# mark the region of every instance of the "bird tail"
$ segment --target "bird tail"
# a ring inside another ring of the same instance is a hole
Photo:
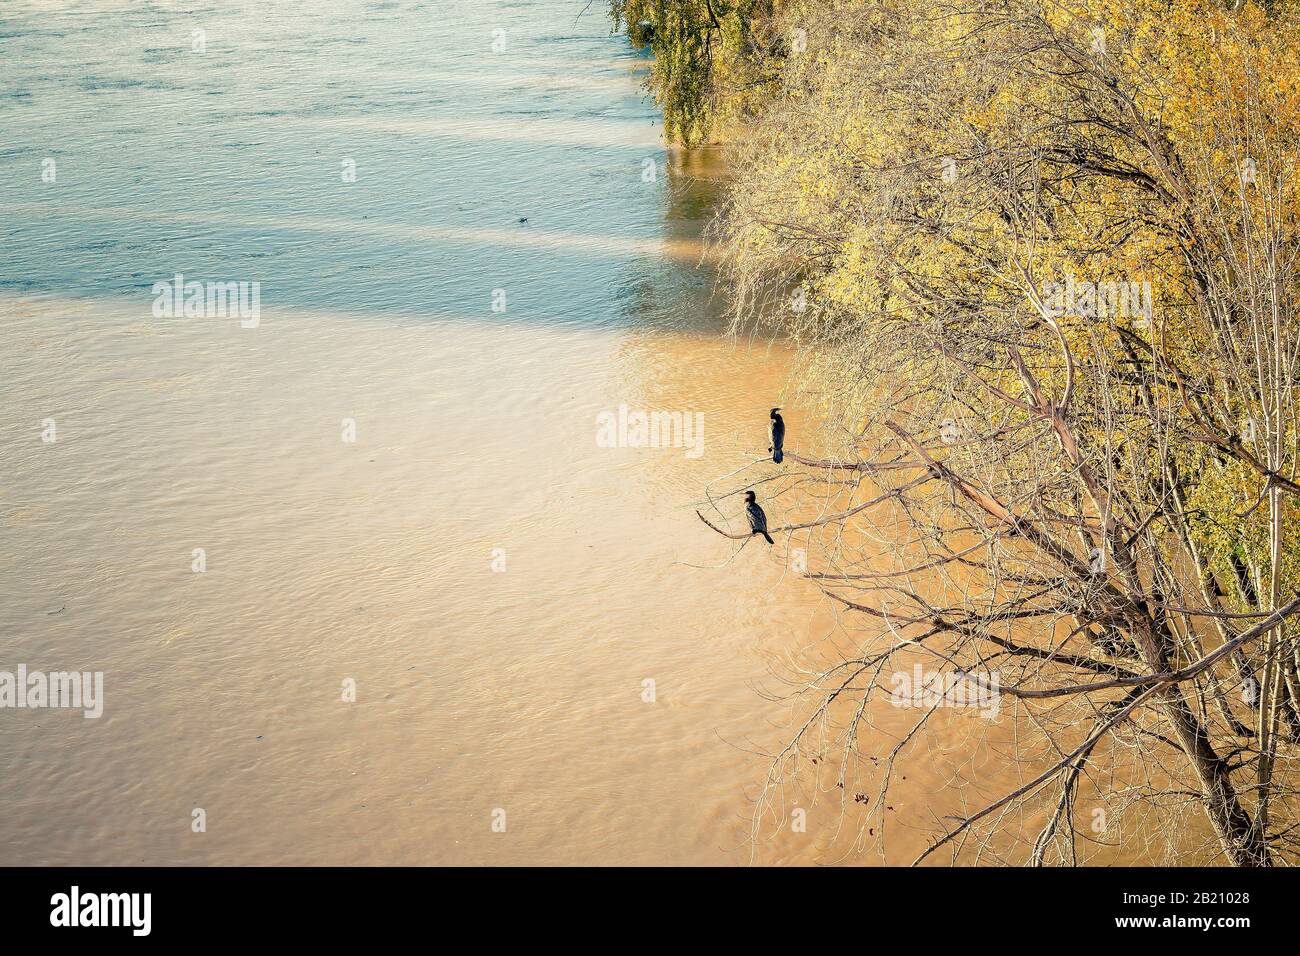
[[[769,545],[775,544],[773,539],[768,532],[764,531],[762,533],[765,539]]]
[[[783,450],[779,449],[776,449],[773,454],[773,462],[780,464],[783,460]]]

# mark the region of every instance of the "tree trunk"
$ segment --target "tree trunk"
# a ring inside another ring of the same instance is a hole
[[[1205,802],[1205,809],[1229,861],[1235,866],[1272,866],[1271,855],[1260,831],[1240,802],[1224,762],[1211,746],[1202,726],[1195,718],[1177,688],[1171,686],[1162,696],[1161,706],[1173,726],[1177,738],[1200,782]]]

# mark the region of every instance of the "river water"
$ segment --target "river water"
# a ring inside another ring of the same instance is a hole
[[[176,3],[7,2],[0,15],[0,233],[6,250],[0,284],[0,669],[103,672],[104,716],[54,709],[0,709],[0,862],[8,864],[746,863],[751,798],[766,764],[753,745],[783,719],[755,688],[815,612],[808,589],[785,572],[785,560],[747,546],[737,558],[691,512],[704,484],[763,450],[766,409],[780,401],[789,358],[777,347],[724,341],[698,237],[719,188],[715,161],[665,150],[655,109],[641,88],[648,62],[611,32],[604,5],[569,2],[208,3],[186,13]],[[703,416],[701,446],[600,447],[597,418],[622,406]],[[155,282],[258,282],[257,317],[155,315]],[[806,839],[780,853],[800,860]]]

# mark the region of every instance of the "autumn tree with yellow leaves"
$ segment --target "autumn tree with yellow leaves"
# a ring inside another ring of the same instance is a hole
[[[756,807],[756,838],[783,781],[831,762],[839,783],[871,779],[879,798],[844,810],[861,832],[881,826],[891,777],[878,769],[926,735],[936,708],[922,709],[906,734],[870,735],[871,701],[889,694],[889,677],[919,657],[1010,703],[1001,719],[1017,721],[1018,786],[941,822],[917,862],[998,845],[997,860],[1077,863],[1086,834],[1073,811],[1080,785],[1103,764],[1124,767],[1121,797],[1153,818],[1175,855],[1197,845],[1187,834],[1207,827],[1206,857],[1245,867],[1295,861],[1300,844],[1296,770],[1300,746],[1300,540],[1296,539],[1299,213],[1296,185],[1300,141],[1300,20],[1293,4],[1084,0],[1069,3],[812,0],[756,7],[704,3],[706,16],[754,18],[743,33],[770,41],[712,50],[691,83],[691,139],[710,129],[710,99],[730,102],[735,178],[716,230],[731,288],[735,329],[779,326],[800,348],[801,386],[824,420],[818,434],[791,435],[784,467],[763,461],[771,523],[811,555],[809,572],[852,630],[854,647],[792,688],[803,714]]]

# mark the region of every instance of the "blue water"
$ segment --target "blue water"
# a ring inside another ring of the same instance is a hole
[[[571,0],[536,2],[342,2],[215,4],[186,12],[158,3],[6,4],[0,11],[0,232],[5,251],[0,292],[140,300],[147,307],[152,284],[182,272],[187,280],[260,281],[263,312],[288,308],[493,318],[492,289],[506,289],[508,316],[531,321],[690,326],[699,316],[681,308],[681,296],[700,290],[700,278],[661,259],[662,241],[695,234],[712,187],[678,171],[660,140],[658,115],[639,85],[648,63],[623,41],[611,38],[605,4]],[[344,160],[355,162],[356,182],[343,181]],[[56,182],[41,181],[49,159],[56,165]],[[191,50],[199,29],[206,31],[204,52]],[[654,163],[654,181],[643,180],[647,162]]]

